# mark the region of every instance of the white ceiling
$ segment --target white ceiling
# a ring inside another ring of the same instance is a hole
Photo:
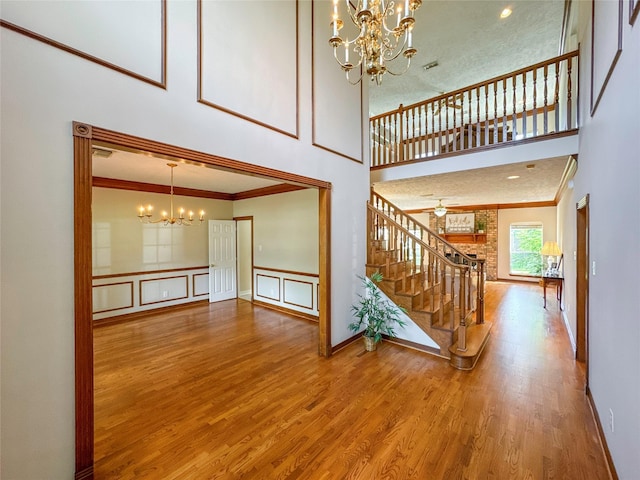
[[[401,103],[407,105],[524,67],[557,55],[560,38],[564,0],[469,0],[425,0],[415,16],[414,43],[418,51],[409,73],[399,77],[386,75],[381,86],[370,85],[370,111],[374,114],[395,109]],[[545,201],[554,199],[567,158],[557,158],[535,161],[536,168],[527,172],[523,164],[466,171],[377,184],[375,189],[399,206],[408,209],[431,208],[442,198],[445,205],[473,205]],[[167,160],[147,155],[115,150],[109,158],[93,157],[93,176],[165,185],[170,184],[170,169],[166,166]],[[174,169],[174,185],[184,187],[226,193],[236,193],[275,185],[283,182],[214,169],[208,166],[196,165],[177,159],[179,166]],[[507,5],[513,9],[512,15],[503,21],[499,19],[500,12]],[[425,71],[421,66],[437,59],[439,66]],[[521,179],[507,181],[506,176],[520,173]]]

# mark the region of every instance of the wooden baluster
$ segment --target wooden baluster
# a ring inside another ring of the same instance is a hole
[[[489,126],[489,94],[488,85],[484,86],[485,97],[485,101],[484,124],[484,130],[483,137],[481,145],[487,145],[489,142],[488,132]]]
[[[560,83],[559,79],[560,73],[560,65],[559,61],[555,61],[555,72],[556,76],[554,100],[555,116],[554,114],[555,125],[554,125],[556,132],[560,130],[559,113],[559,101]]]
[[[412,131],[411,135],[412,141],[412,154],[411,158],[413,159],[418,158],[417,149],[417,145],[416,142],[418,137],[419,140],[419,132],[417,138],[416,135],[416,107],[413,107],[412,112]]]
[[[440,309],[439,317],[440,323],[444,328],[444,298],[446,287],[445,280],[446,282],[446,276],[445,267],[442,260],[439,259],[440,268],[439,271],[440,280],[439,291],[439,311]]]
[[[460,298],[459,313],[459,320],[460,328],[458,334],[458,344],[457,349],[461,351],[466,351],[466,301],[465,303],[466,295],[465,291],[466,281],[466,269],[459,269],[460,280],[459,281],[459,291],[458,293]]]
[[[522,125],[524,138],[528,138],[527,127],[527,114],[526,91],[526,72],[522,74],[523,81],[522,90],[522,98],[523,102],[522,103],[523,107],[522,116]]]
[[[533,104],[532,125],[532,134],[535,138],[537,135],[537,69],[532,70],[533,94]]]
[[[470,148],[475,147],[480,145],[480,88],[479,85],[476,89],[476,95],[477,105],[476,120],[475,137],[475,141],[471,142],[469,146]]]
[[[545,135],[548,133],[548,64],[545,64],[543,70],[544,94],[543,117],[543,131]]]
[[[512,78],[513,101],[512,122],[512,131],[515,139],[517,131],[517,100],[516,93],[517,89],[516,84],[517,82],[516,75],[513,75]]]
[[[478,277],[476,295],[476,324],[483,324],[484,322],[484,260],[477,262],[477,273]]]
[[[472,98],[472,88],[468,92],[468,104],[469,110],[467,120],[466,130],[463,138],[461,141],[461,148],[465,149],[470,147],[470,141],[472,133],[473,112],[472,111],[473,107]]]
[[[567,122],[565,130],[573,129],[572,112],[572,83],[571,79],[572,71],[572,59],[570,56],[567,60]]]
[[[498,89],[497,86],[497,81],[494,81],[493,86],[494,105],[493,118],[493,137],[491,143],[495,144],[498,143],[498,117],[497,94]]]
[[[504,77],[502,80],[503,91],[502,108],[503,106],[502,119],[502,129],[503,141],[508,141],[508,130],[506,110],[507,98],[507,81]]]

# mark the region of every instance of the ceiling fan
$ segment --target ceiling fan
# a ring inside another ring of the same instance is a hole
[[[458,93],[458,94],[444,98],[435,103],[433,107],[433,111],[434,115],[438,115],[440,111],[444,108],[445,110],[449,108],[459,109],[458,110],[462,109],[462,105],[457,103],[463,101],[463,93]],[[446,92],[440,92],[443,94]]]

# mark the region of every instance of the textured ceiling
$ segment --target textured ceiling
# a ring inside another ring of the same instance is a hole
[[[455,0],[425,0],[416,14],[416,22],[413,33],[414,45],[418,51],[408,72],[400,77],[385,75],[381,86],[370,84],[370,114],[374,115],[396,109],[400,104],[408,105],[488,79],[501,75],[558,55],[565,0],[520,0],[498,1],[475,0],[471,1]],[[509,5],[513,13],[505,19],[499,19],[501,11]],[[426,70],[422,66],[436,60],[439,66]]]
[[[477,205],[525,203],[547,201],[553,201],[558,191],[563,173],[568,161],[568,157],[558,157],[549,159],[443,174],[418,177],[375,184],[375,191],[404,210],[416,210],[434,208],[440,199],[446,207]],[[520,178],[508,179],[512,175]]]

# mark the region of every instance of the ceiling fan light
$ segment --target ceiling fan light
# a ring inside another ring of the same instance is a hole
[[[439,205],[434,210],[434,212],[437,217],[441,217],[445,215],[447,211],[446,207]]]

